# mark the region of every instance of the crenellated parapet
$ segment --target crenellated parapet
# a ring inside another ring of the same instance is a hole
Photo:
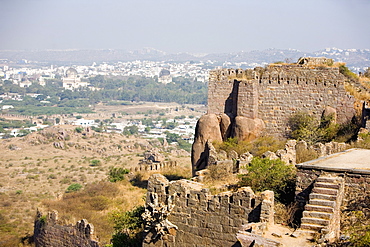
[[[153,174],[148,181],[148,190],[146,200],[146,212],[143,214],[146,222],[146,235],[144,239],[143,246],[147,247],[158,246],[231,246],[237,242],[236,234],[243,225],[252,222],[260,222],[265,225],[273,224],[274,218],[274,193],[271,191],[265,191],[261,193],[255,194],[250,187],[243,187],[234,192],[228,191],[217,194],[212,194],[210,190],[200,183],[187,180],[168,181],[165,177],[159,174]]]
[[[265,68],[260,67],[252,69],[222,69],[212,70],[210,73],[210,82],[215,83],[223,83],[236,80],[241,81],[249,81],[250,83],[269,84],[276,84],[280,85],[289,84],[294,84],[298,85],[303,84],[312,86],[316,86],[320,83],[326,86],[336,86],[344,82],[345,78],[339,71],[339,67],[322,67],[312,68],[300,65],[270,65]]]

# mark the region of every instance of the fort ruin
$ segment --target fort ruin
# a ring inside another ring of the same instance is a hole
[[[208,140],[215,141],[223,141],[230,137],[236,137],[240,140],[250,141],[263,134],[273,135],[279,137],[285,136],[289,129],[288,120],[294,113],[301,112],[308,113],[319,119],[324,114],[334,114],[337,123],[344,123],[352,119],[355,114],[355,98],[345,90],[345,84],[348,79],[340,72],[338,67],[332,66],[333,60],[325,58],[302,58],[295,64],[271,64],[263,68],[259,67],[245,70],[239,69],[220,69],[211,71],[208,92],[208,109],[207,114],[202,116],[197,125],[192,152],[193,171],[204,169],[206,161],[203,156],[205,144]]]

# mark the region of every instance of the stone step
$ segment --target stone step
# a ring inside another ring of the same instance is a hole
[[[326,188],[319,188],[315,187],[312,189],[312,193],[324,194],[329,195],[338,195],[338,190],[334,189]]]
[[[321,176],[317,178],[316,181],[317,182],[332,183],[339,183],[343,182],[343,178],[335,177],[329,177]]]
[[[330,221],[325,219],[310,217],[304,217],[301,219],[301,223],[304,224],[310,224],[326,226],[329,225]]]
[[[324,188],[335,189],[339,189],[340,187],[340,185],[338,184],[332,183],[316,182],[314,186],[316,187],[314,188]]]
[[[336,195],[331,195],[323,194],[315,193],[311,193],[309,196],[310,201],[312,199],[321,199],[326,200],[335,201],[337,197]]]
[[[332,218],[333,214],[331,213],[315,211],[304,211],[303,213],[303,217],[311,217],[325,219],[330,220]]]
[[[334,208],[326,206],[323,206],[308,204],[305,205],[305,210],[308,211],[327,212],[325,213],[334,213]]]
[[[313,199],[309,201],[309,204],[314,205],[325,206],[334,208],[336,203],[335,201],[324,200],[320,199]]]
[[[301,234],[312,235],[317,233],[317,231],[305,229],[301,229],[297,230],[297,233]]]
[[[305,230],[309,230],[317,232],[324,228],[326,226],[311,224],[302,223],[304,224],[301,224],[300,228]]]

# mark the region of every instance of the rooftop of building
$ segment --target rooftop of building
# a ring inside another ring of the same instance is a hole
[[[353,148],[345,151],[326,156],[313,160],[302,163],[296,165],[297,168],[310,169],[331,171],[353,173],[370,174],[370,150],[364,149]]]

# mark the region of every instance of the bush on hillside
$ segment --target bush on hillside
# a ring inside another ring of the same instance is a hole
[[[250,142],[238,140],[236,137],[230,138],[223,142],[212,142],[216,150],[223,150],[228,153],[231,151],[236,151],[240,155],[244,153],[249,152],[255,156],[260,156],[267,151],[275,152],[280,149],[284,148],[285,141],[279,140],[272,136],[264,136],[256,139]]]
[[[279,159],[273,160],[266,158],[262,158],[254,157],[249,165],[248,164],[245,168],[249,173],[239,175],[240,180],[238,184],[240,187],[249,186],[255,191],[260,192],[267,190],[271,190],[274,191],[276,199],[285,204],[289,203],[294,199],[295,187],[295,167],[291,165],[287,165]]]
[[[78,183],[74,183],[72,184],[67,188],[66,193],[69,193],[79,191],[82,187],[82,185]]]
[[[125,174],[127,174],[131,171],[130,170],[122,168],[123,167],[110,167],[109,170],[108,175],[108,179],[110,182],[114,182],[121,181],[125,179]]]
[[[113,247],[137,247],[141,246],[142,242],[142,234],[144,226],[144,221],[142,215],[146,209],[142,206],[134,208],[132,211],[121,212],[117,211],[111,214],[111,219],[113,220],[114,224],[115,233],[112,237],[112,241]]]

